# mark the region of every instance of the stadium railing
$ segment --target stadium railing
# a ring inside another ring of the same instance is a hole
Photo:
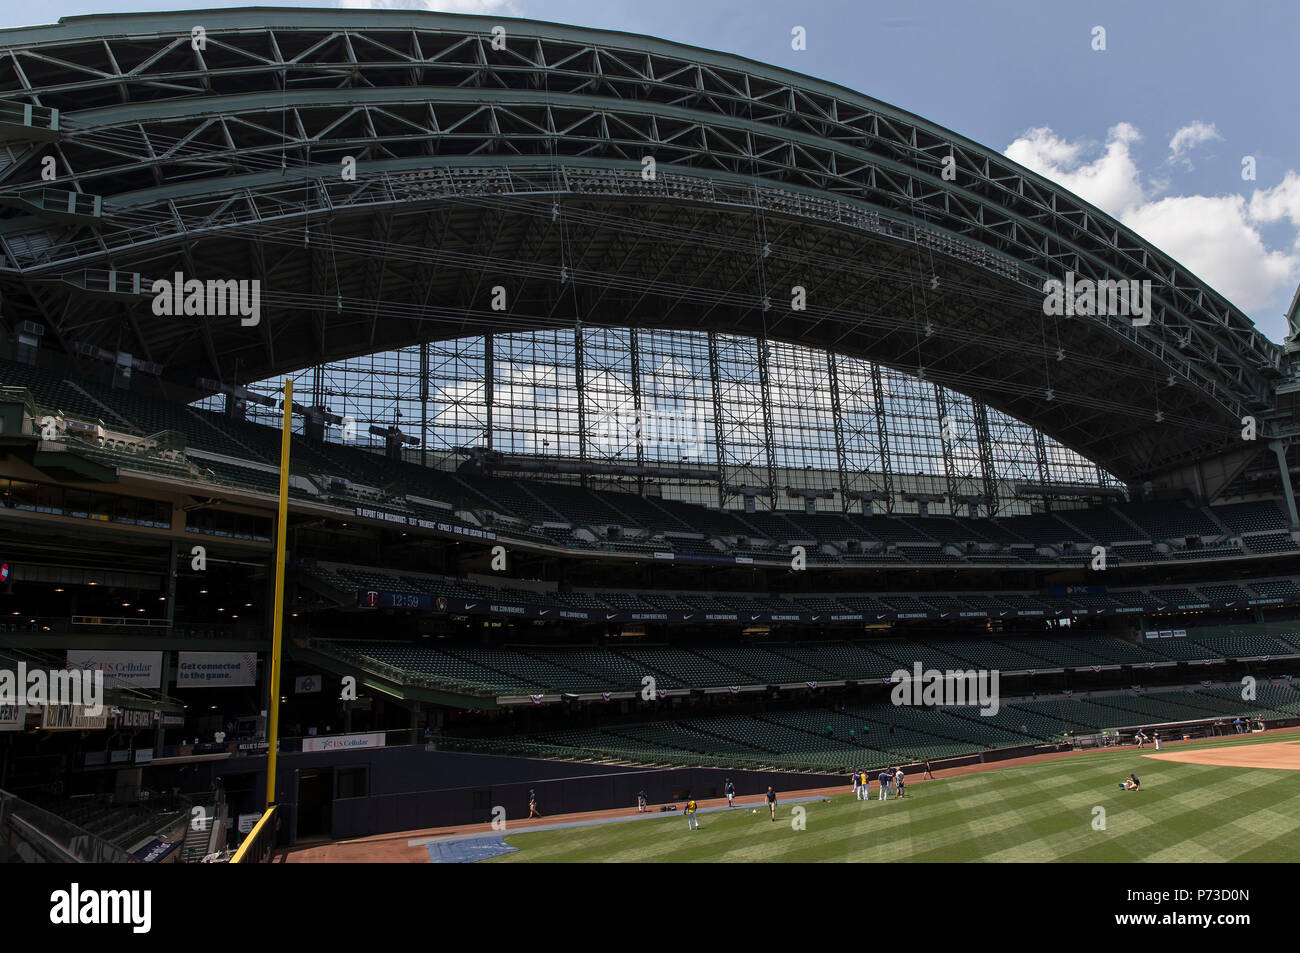
[[[126,863],[131,861],[130,855],[119,847],[57,815],[4,791],[0,791],[0,862],[55,863]]]
[[[246,864],[269,863],[271,859],[278,836],[280,825],[280,816],[277,805],[272,805],[260,818],[243,841],[229,862],[233,864],[242,863]]]

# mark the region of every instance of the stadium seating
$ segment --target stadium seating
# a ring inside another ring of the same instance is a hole
[[[588,754],[605,754],[643,763],[763,765],[791,768],[838,771],[853,767],[876,769],[888,765],[957,756],[977,751],[1060,739],[1068,733],[1086,734],[1098,731],[1245,716],[1294,717],[1300,713],[1300,693],[1288,686],[1261,682],[1257,703],[1242,702],[1239,686],[1217,686],[1191,690],[1100,694],[1092,698],[1060,697],[1003,704],[996,714],[982,715],[974,708],[925,708],[889,705],[851,706],[842,710],[810,709],[754,715],[711,715],[604,728],[599,732],[554,732],[530,736],[531,740],[549,745],[580,742]]]
[[[1239,535],[1273,530],[1278,531],[1287,529],[1286,517],[1278,506],[1272,501],[1253,502],[1216,505],[1209,508],[1211,514],[1234,533]]]
[[[1300,547],[1292,538],[1289,533],[1263,533],[1243,537],[1243,543],[1252,553],[1263,555],[1286,553],[1300,551]]]
[[[1078,531],[1073,538],[1096,543],[1109,543],[1128,541],[1149,541],[1149,535],[1146,531],[1128,522],[1110,507],[1103,506],[1090,509],[1079,509],[1058,511],[1054,515],[1060,520]]]
[[[1114,505],[1113,509],[1124,518],[1142,528],[1151,540],[1169,540],[1194,536],[1212,538],[1223,536],[1223,529],[1200,509],[1180,503],[1162,502]]]
[[[1300,598],[1300,588],[1293,580],[1269,580],[1271,581],[1250,582],[1250,588],[1257,596],[1265,598],[1278,598],[1290,600]]]
[[[360,504],[472,526],[487,526],[505,537],[580,550],[637,556],[673,551],[716,559],[723,555],[786,562],[791,544],[807,544],[811,564],[1011,565],[1042,561],[1076,565],[1091,559],[1090,544],[1101,543],[1120,564],[1300,553],[1286,528],[1286,517],[1273,500],[1200,508],[1177,502],[1127,503],[996,518],[891,516],[781,510],[744,513],[615,490],[465,471],[452,473],[388,459],[368,448],[330,443],[315,446],[296,434],[292,440],[292,470],[313,480],[316,493],[297,487],[291,492],[350,508]],[[0,382],[29,389],[41,407],[64,411],[133,435],[173,432],[183,435],[193,468],[167,470],[167,462],[136,454],[134,466],[270,493],[278,489],[279,432],[273,427],[7,361],[0,361]],[[111,466],[122,465],[111,447],[84,450]],[[611,525],[623,527],[618,538],[606,538],[601,529]],[[597,541],[565,527],[593,527]],[[452,508],[433,508],[406,497],[438,501]],[[1182,542],[1188,537],[1201,537],[1202,545],[1188,550]],[[1059,552],[1066,540],[1077,544],[1073,553]]]

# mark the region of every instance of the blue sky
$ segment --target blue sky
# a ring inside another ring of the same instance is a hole
[[[535,18],[643,33],[747,56],[836,82],[926,117],[1048,175],[1114,215],[1177,258],[1236,303],[1276,342],[1287,334],[1283,315],[1300,280],[1300,90],[1293,65],[1300,34],[1300,4],[1292,0],[1221,2],[1174,0],[1062,3],[1033,0],[912,0],[908,3],[859,0],[421,0],[320,0],[282,5],[421,8]],[[77,14],[247,5],[153,0],[51,0],[33,7],[5,0],[0,25],[46,22]],[[806,28],[807,49],[791,49],[792,27]],[[1255,180],[1243,180],[1243,157],[1253,157]],[[1105,51],[1092,49],[1097,26],[1105,28]]]

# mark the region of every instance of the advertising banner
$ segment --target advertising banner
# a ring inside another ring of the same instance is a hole
[[[182,652],[178,653],[176,683],[178,687],[247,687],[256,685],[257,665],[257,653],[199,652]]]
[[[67,650],[67,667],[72,670],[99,670],[103,672],[104,685],[109,688],[120,687],[161,688],[162,652],[142,652],[87,650],[71,650]]]
[[[313,738],[304,738],[302,742],[302,752],[320,752],[363,748],[384,747],[386,738],[384,732]]]

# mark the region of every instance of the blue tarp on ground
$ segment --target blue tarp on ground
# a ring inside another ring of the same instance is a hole
[[[519,850],[505,843],[503,834],[462,840],[430,842],[426,846],[432,863],[469,863]]]

